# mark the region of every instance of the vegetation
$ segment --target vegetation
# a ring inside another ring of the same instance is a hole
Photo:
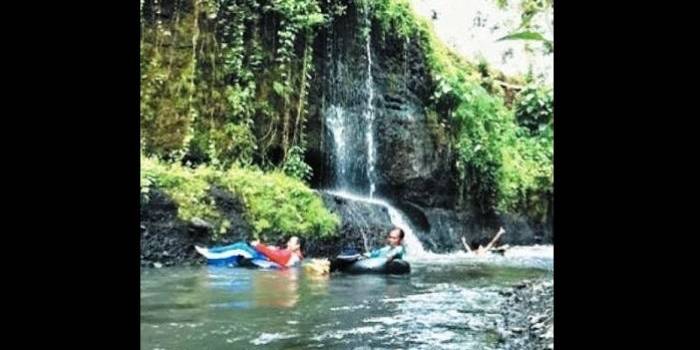
[[[521,0],[519,6],[521,13],[521,22],[518,28],[511,33],[498,40],[521,40],[536,41],[543,42],[545,53],[552,53],[554,49],[553,43],[553,39],[549,39],[543,34],[544,30],[533,23],[533,19],[540,14],[547,13],[553,10],[554,0]],[[497,5],[501,8],[506,8],[508,5],[508,0],[497,0]],[[550,24],[553,26],[553,19]]]
[[[321,198],[303,183],[276,171],[265,173],[259,170],[248,168],[230,167],[226,172],[202,165],[193,169],[176,163],[168,163],[152,158],[141,156],[141,188],[146,200],[152,188],[161,189],[175,201],[178,207],[178,216],[183,220],[190,221],[195,218],[202,219],[214,224],[218,233],[225,232],[229,223],[225,219],[217,210],[214,201],[208,194],[212,185],[219,186],[230,191],[241,199],[245,207],[245,219],[252,226],[254,235],[265,234],[268,239],[274,239],[286,235],[298,235],[304,237],[325,237],[334,235],[340,219],[328,211],[324,206]]]
[[[191,0],[171,1],[145,0],[142,5],[141,78],[141,122],[144,153],[168,160],[184,160],[193,163],[211,163],[222,169],[256,163],[264,167],[275,167],[284,163],[293,147],[305,150],[304,130],[308,104],[306,100],[313,68],[312,42],[317,29],[325,20],[316,0]],[[272,158],[270,154],[282,154]]]
[[[547,201],[553,194],[553,96],[550,90],[530,84],[516,96],[515,108],[508,108],[504,100],[505,92],[501,87],[494,85],[494,74],[485,62],[470,63],[447,48],[437,37],[429,21],[416,15],[407,0],[382,0],[375,2],[374,15],[384,32],[395,32],[407,39],[420,40],[435,86],[428,114],[442,116],[445,123],[451,126],[451,142],[457,148],[459,156],[456,165],[459,171],[459,182],[463,197],[475,207],[486,213],[496,210],[512,211],[521,210],[536,218],[542,218],[546,215]],[[526,26],[539,8],[530,6],[523,20]]]
[[[517,85],[529,84],[521,90],[512,90],[503,75],[489,68],[486,62],[471,63],[448,49],[437,37],[429,21],[416,15],[408,0],[362,0],[357,4],[343,0],[143,0],[141,6],[141,77],[142,183],[144,194],[153,186],[164,189],[178,204],[180,217],[186,221],[196,217],[217,223],[219,230],[226,226],[207,194],[209,187],[214,184],[223,186],[241,197],[247,206],[246,218],[257,233],[331,235],[338,221],[323,208],[322,201],[302,182],[310,179],[313,170],[304,162],[310,84],[315,71],[314,38],[335,18],[346,14],[349,5],[371,11],[374,28],[379,28],[381,37],[394,36],[420,44],[434,92],[426,103],[429,126],[439,138],[457,151],[456,168],[462,203],[488,213],[496,210],[523,211],[536,218],[544,218],[553,190],[553,96],[551,90],[516,77]],[[507,39],[532,39],[531,18],[554,5],[550,0],[524,0],[521,28]]]

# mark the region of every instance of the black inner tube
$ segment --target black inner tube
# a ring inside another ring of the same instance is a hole
[[[331,259],[331,272],[335,271],[339,271],[354,274],[377,273],[380,274],[403,274],[410,273],[410,264],[404,260],[396,259],[389,261],[385,258],[368,258],[364,259],[354,258],[347,259],[341,258]]]

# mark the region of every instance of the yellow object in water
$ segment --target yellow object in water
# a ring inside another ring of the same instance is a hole
[[[319,275],[325,275],[330,273],[330,261],[326,259],[311,259],[303,264],[304,272]]]

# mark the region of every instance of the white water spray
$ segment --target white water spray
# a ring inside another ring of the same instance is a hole
[[[347,163],[345,145],[346,147],[345,124],[345,113],[344,109],[332,104],[326,113],[327,123],[333,136],[335,146],[336,170],[339,174],[339,182],[343,183],[341,179],[345,179]]]
[[[387,202],[381,199],[365,197],[346,192],[331,191],[327,191],[329,194],[346,199],[368,203],[382,206],[387,209],[391,223],[395,226],[403,229],[405,235],[403,241],[407,251],[407,260],[414,260],[429,256],[433,254],[425,250],[420,241],[415,234],[412,227],[401,212]]]
[[[368,31],[365,36],[366,67],[364,81],[364,88],[366,95],[360,121],[352,118],[353,114],[348,112],[345,100],[333,101],[325,112],[326,124],[330,130],[334,143],[333,152],[336,175],[334,187],[335,191],[326,191],[333,195],[352,200],[379,205],[386,208],[392,224],[405,232],[404,242],[407,252],[407,257],[417,258],[428,254],[415,234],[413,229],[403,214],[387,202],[376,197],[376,145],[373,125],[376,117],[374,104],[375,96],[375,91],[372,68],[373,64],[371,42],[371,20],[369,8],[365,8],[362,14],[362,21]],[[358,163],[353,159],[355,151],[360,151],[366,154],[365,172],[367,187],[357,188],[357,182],[354,177],[354,168]],[[354,131],[359,130],[364,121],[364,141]],[[365,249],[369,250],[368,241],[365,232],[361,232]],[[342,70],[338,70],[335,74],[342,74]]]
[[[372,75],[371,35],[368,32],[366,42],[367,66],[367,77],[365,82],[366,88],[368,92],[367,105],[364,115],[367,122],[366,138],[367,148],[367,176],[369,184],[369,197],[373,199],[376,188],[375,183],[375,151],[373,129],[373,124],[375,117],[374,107],[373,103],[374,97],[374,87]],[[365,12],[365,21],[367,26],[371,26],[368,14]]]

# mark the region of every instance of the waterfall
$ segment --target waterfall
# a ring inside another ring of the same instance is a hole
[[[367,106],[364,113],[367,124],[366,136],[367,150],[367,176],[369,183],[369,197],[373,198],[376,189],[375,180],[375,155],[376,151],[374,143],[373,123],[375,116],[373,101],[374,99],[374,86],[372,76],[371,34],[371,30],[367,35],[366,42],[367,68],[366,86],[367,94]],[[369,19],[368,11],[364,11],[365,25],[371,29],[371,23]]]
[[[354,51],[343,44],[335,34],[327,39],[328,79],[327,107],[323,112],[325,125],[331,136],[332,146],[329,154],[333,172],[333,182],[327,192],[333,195],[347,199],[380,205],[387,209],[392,224],[403,229],[405,235],[403,240],[409,259],[418,258],[427,254],[409,222],[403,213],[376,194],[376,181],[377,177],[375,165],[378,157],[383,155],[377,154],[374,125],[376,116],[374,104],[375,96],[375,88],[372,68],[373,64],[370,8],[368,6],[361,9],[361,17],[358,21],[359,25],[365,27],[357,29],[356,36],[363,31],[365,64],[365,70],[352,69],[358,67],[359,49]],[[368,249],[365,232],[361,232],[365,249]],[[354,53],[348,56],[348,51]]]
[[[413,258],[420,258],[430,254],[423,247],[420,241],[415,234],[413,228],[406,219],[403,213],[384,200],[356,195],[351,193],[339,191],[325,191],[328,193],[335,196],[355,201],[358,201],[372,204],[379,205],[387,209],[392,224],[397,227],[402,228],[405,234],[403,242],[406,248],[408,257]]]
[[[328,129],[331,131],[335,148],[333,153],[335,158],[336,186],[342,188],[346,188],[347,186],[346,179],[349,171],[346,147],[347,136],[345,133],[345,110],[339,106],[333,105],[328,108],[325,116]]]

